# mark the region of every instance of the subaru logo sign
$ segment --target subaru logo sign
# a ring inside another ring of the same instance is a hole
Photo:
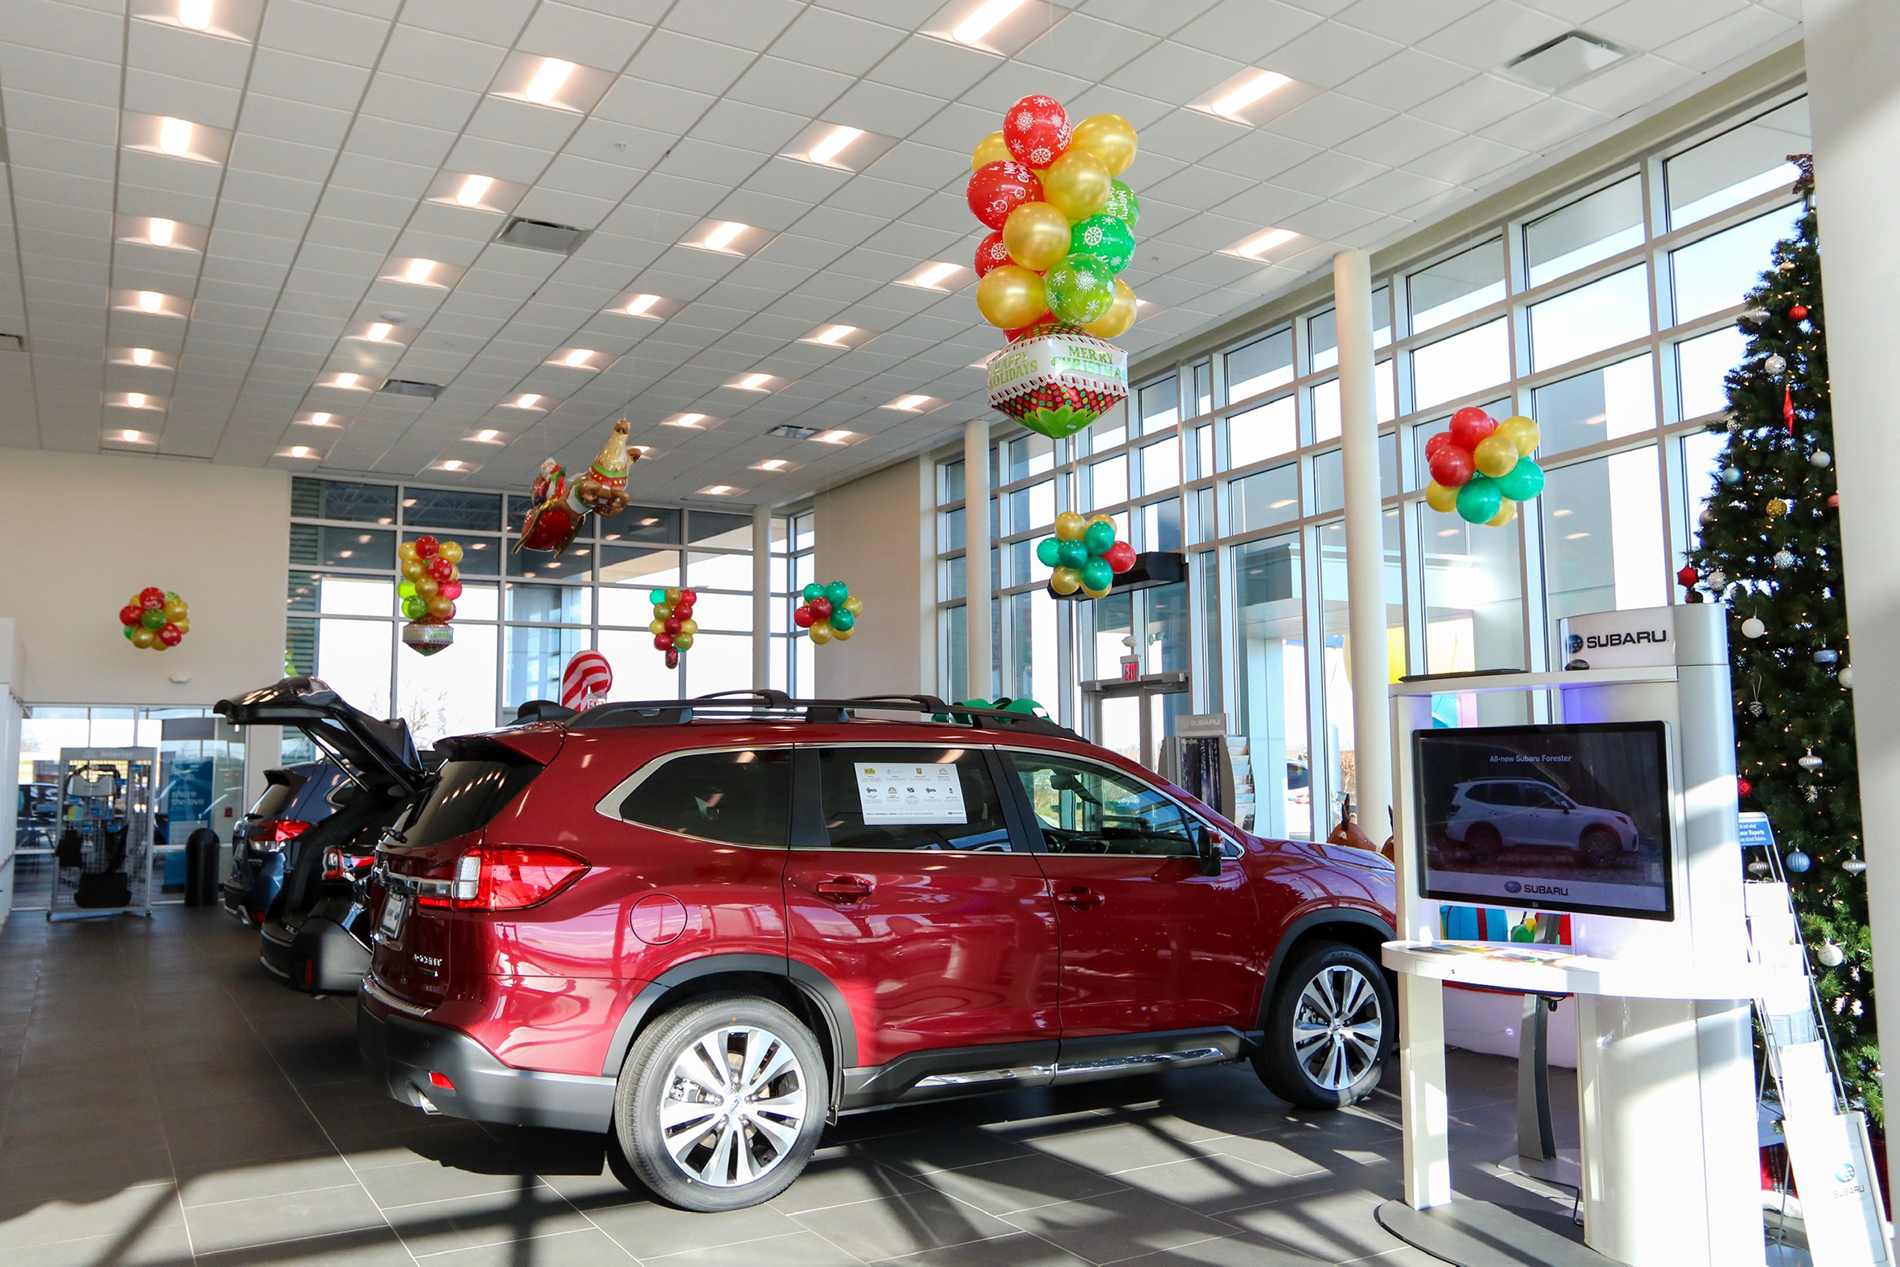
[[[1834,1177],[1837,1183],[1844,1184],[1852,1183],[1856,1176],[1856,1169],[1852,1163],[1843,1163],[1837,1170]]]
[[[1584,645],[1583,637],[1573,634],[1567,638],[1566,643],[1568,654],[1575,655],[1583,649]]]
[[[1503,887],[1508,894],[1519,894],[1522,890],[1522,886],[1519,881],[1511,880],[1506,880]]]

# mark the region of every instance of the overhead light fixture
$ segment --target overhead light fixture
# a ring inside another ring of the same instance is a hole
[[[1274,501],[1268,504],[1270,509],[1281,509],[1295,504],[1295,499],[1289,498],[1285,498]]]
[[[838,126],[812,147],[808,154],[810,161],[819,164],[829,164],[848,146],[864,134],[864,130],[846,126]]]
[[[621,311],[626,315],[640,317],[646,316],[652,308],[662,300],[661,296],[654,294],[640,294],[632,297]]]
[[[436,262],[428,259],[414,259],[405,268],[402,278],[406,283],[420,285],[427,284],[430,276],[436,266]]]
[[[578,368],[591,368],[589,361],[597,354],[592,349],[576,348],[567,352],[562,359],[561,363],[567,367]]]
[[[176,156],[189,155],[195,126],[189,121],[172,117],[165,117],[160,120],[159,148],[162,152]]]
[[[132,392],[126,394],[125,402],[128,407],[135,408],[142,408],[146,406],[147,398],[144,393]]]
[[[321,427],[330,425],[333,415],[327,412],[313,412],[308,419],[308,424]]]
[[[371,324],[366,334],[367,340],[373,342],[381,342],[386,340],[393,329],[392,324],[381,322]]]
[[[213,0],[179,0],[177,15],[179,24],[190,29],[203,31],[209,28],[213,11]]]
[[[469,175],[454,195],[454,201],[464,207],[478,207],[494,183],[494,178],[478,175]]]
[[[911,394],[899,398],[889,403],[885,408],[901,411],[914,412],[924,405],[930,402],[933,398],[924,394]]]
[[[306,458],[312,455],[312,451],[306,446],[299,445],[292,446],[287,450],[288,456],[296,458]]]
[[[857,332],[857,328],[847,325],[831,325],[807,337],[804,341],[827,346],[836,346],[844,339]]]
[[[748,226],[737,222],[723,222],[709,232],[702,244],[705,249],[718,252],[727,251],[731,244]]]
[[[856,437],[856,433],[848,430],[838,429],[832,429],[813,437],[818,442],[836,445],[846,444]]]
[[[141,431],[133,429],[127,429],[122,431],[122,439],[127,442],[139,443],[143,441],[144,436]]]
[[[1571,533],[1565,535],[1564,539],[1572,541],[1588,538],[1591,534],[1586,531],[1580,531]]]
[[[926,266],[910,279],[910,284],[920,288],[935,290],[944,281],[961,270],[961,266],[951,263],[934,262]]]
[[[524,90],[523,95],[527,100],[544,105],[552,102],[575,68],[575,63],[559,59],[549,58],[544,60]]]
[[[1569,517],[1576,512],[1570,508],[1559,508],[1552,512],[1553,518]]]
[[[512,403],[512,407],[524,409],[531,409],[536,408],[543,397],[539,394],[533,393],[523,393]]]
[[[762,391],[766,389],[766,385],[773,381],[773,375],[760,372],[754,372],[744,376],[731,385],[740,390],[753,391]]]
[[[440,468],[446,471],[458,471],[462,469],[463,464],[460,459],[445,459],[440,464]]]
[[[734,486],[723,484],[713,484],[699,490],[700,495],[719,496],[729,495],[737,491]]]
[[[691,429],[696,428],[708,418],[706,414],[695,412],[688,412],[671,419],[665,420],[665,425],[669,425]]]
[[[158,292],[142,291],[137,294],[137,305],[141,311],[149,313],[157,313],[162,311],[165,297]]]
[[[952,34],[955,41],[968,45],[977,44],[993,29],[1018,9],[1026,0],[985,0],[974,11],[953,29]]]
[[[152,366],[154,358],[154,353],[152,349],[146,348],[136,348],[131,350],[131,358],[134,364],[143,367]]]
[[[1257,258],[1269,250],[1293,239],[1299,235],[1295,231],[1284,229],[1270,229],[1240,244],[1234,249],[1236,254],[1249,259]]]
[[[775,472],[783,469],[790,464],[785,459],[775,458],[762,461],[754,465],[753,469]]]
[[[817,433],[815,428],[786,423],[781,423],[767,430],[766,434],[775,438],[798,439],[809,439],[815,437]]]
[[[498,441],[501,433],[495,429],[484,428],[478,431],[473,438],[477,443],[494,443]]]
[[[343,372],[336,375],[332,385],[338,388],[351,389],[358,387],[360,375],[350,372]]]
[[[1235,88],[1217,100],[1209,107],[1213,113],[1231,118],[1271,93],[1291,82],[1290,77],[1271,71],[1262,71],[1256,76]]]
[[[170,219],[154,218],[149,221],[148,232],[148,241],[155,246],[168,247],[174,244],[176,223]]]

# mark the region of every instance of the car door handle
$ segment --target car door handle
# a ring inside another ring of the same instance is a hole
[[[1105,900],[1101,893],[1086,887],[1077,887],[1053,893],[1054,900],[1077,910],[1087,910],[1099,905]]]
[[[868,897],[876,886],[871,879],[854,875],[841,875],[831,879],[819,881],[814,887],[819,894],[835,901],[848,902]]]

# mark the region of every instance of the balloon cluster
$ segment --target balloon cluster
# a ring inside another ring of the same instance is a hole
[[[1426,489],[1426,502],[1439,513],[1456,513],[1467,522],[1492,526],[1507,525],[1516,515],[1516,504],[1539,495],[1545,484],[1544,472],[1530,456],[1539,443],[1539,429],[1529,417],[1514,416],[1499,422],[1478,407],[1465,407],[1452,414],[1447,431],[1430,436],[1425,450],[1432,479]]]
[[[966,195],[969,208],[990,231],[976,250],[977,304],[986,321],[1006,331],[1011,342],[1048,342],[1025,357],[1001,358],[991,365],[990,403],[1038,432],[1055,437],[1072,434],[1126,396],[1126,356],[1101,341],[1122,335],[1136,320],[1135,292],[1117,276],[1134,257],[1138,199],[1117,177],[1136,157],[1136,131],[1126,118],[1108,113],[1092,115],[1072,127],[1062,106],[1050,97],[1032,94],[1009,108],[1003,128],[977,145]]]
[[[847,582],[834,581],[827,584],[811,583],[804,586],[801,592],[803,601],[793,614],[794,625],[808,630],[813,644],[823,645],[833,640],[848,641],[852,636],[857,619],[862,610],[862,600],[851,594]]]
[[[1079,590],[1088,598],[1097,599],[1108,595],[1114,576],[1129,571],[1137,558],[1130,543],[1117,540],[1113,519],[1105,514],[1086,519],[1078,512],[1066,511],[1056,517],[1055,535],[1038,542],[1037,557],[1043,563],[1054,568],[1049,584],[1057,594],[1067,596]]]
[[[680,653],[691,650],[699,628],[692,616],[697,597],[695,590],[679,588],[655,588],[650,593],[654,616],[649,626],[655,648],[665,653],[666,668],[678,667]]]
[[[403,644],[428,657],[453,644],[452,620],[456,614],[455,601],[463,593],[458,565],[464,554],[459,543],[424,535],[411,542],[402,542],[397,549],[402,580],[399,587],[403,613],[408,620],[401,633]]]
[[[177,645],[189,631],[188,604],[176,593],[148,586],[136,593],[118,613],[124,637],[135,646],[144,649],[166,650]]]

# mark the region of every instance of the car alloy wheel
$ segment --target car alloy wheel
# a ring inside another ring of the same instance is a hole
[[[659,1107],[660,1127],[668,1154],[683,1173],[700,1183],[723,1188],[738,1187],[763,1178],[786,1160],[796,1145],[807,1116],[807,1073],[786,1040],[757,1024],[718,1026],[695,1040],[674,1061]]]
[[[1269,1091],[1292,1104],[1316,1108],[1340,1108],[1364,1098],[1379,1085],[1397,1011],[1386,976],[1368,952],[1348,944],[1327,940],[1301,944],[1278,978],[1271,1001],[1263,1016],[1263,1042],[1252,1058],[1253,1067]]]
[[[1343,1092],[1357,1083],[1380,1058],[1384,1034],[1384,1019],[1378,998],[1367,978],[1353,965],[1336,965],[1324,968],[1310,980],[1300,994],[1293,1027],[1293,1044],[1297,1059],[1314,1084],[1331,1092]]]

